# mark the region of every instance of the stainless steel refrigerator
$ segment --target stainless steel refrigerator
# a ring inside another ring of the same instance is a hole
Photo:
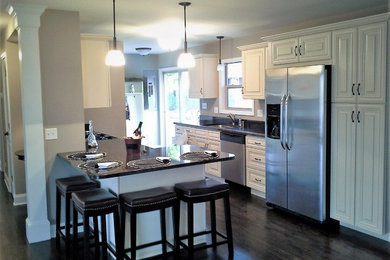
[[[327,159],[329,155],[329,148],[327,144],[330,140],[329,136],[330,96],[330,66],[319,65],[318,66],[298,67],[267,70],[266,75],[266,199],[267,205],[277,206],[321,222],[325,221],[327,217],[327,185],[328,179]]]

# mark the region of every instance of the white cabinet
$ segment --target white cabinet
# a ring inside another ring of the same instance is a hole
[[[385,103],[386,67],[386,23],[378,23],[347,29],[339,30],[333,32],[333,54],[334,64],[332,67],[333,86],[332,87],[332,102],[347,102],[351,103],[355,102],[368,103]]]
[[[109,38],[103,37],[81,36],[81,51],[82,73],[83,94],[84,100],[84,108],[92,108],[111,107],[111,95],[110,72],[110,67],[105,65],[105,57],[109,49]]]
[[[246,46],[242,46],[238,47],[242,52],[242,65],[243,87],[243,98],[258,99],[265,99],[265,81],[266,59],[266,51],[267,43],[261,44],[255,44]]]
[[[189,69],[189,98],[218,98],[218,74],[216,69],[218,62],[216,55],[207,55],[203,54],[203,55],[195,57],[195,66]]]
[[[246,182],[247,186],[261,192],[265,193],[266,184],[265,165],[265,139],[260,137],[246,136]]]
[[[334,103],[332,106],[332,133],[331,172],[331,217],[340,221],[378,234],[382,234],[384,230],[384,138],[385,105],[359,104],[340,104]]]
[[[276,41],[271,43],[271,60],[274,65],[286,64],[293,63],[326,60],[331,58],[331,32],[324,32],[326,33],[321,33],[309,35]]]

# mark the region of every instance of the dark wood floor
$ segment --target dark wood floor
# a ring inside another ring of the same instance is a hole
[[[325,227],[319,226],[278,210],[268,208],[263,199],[254,196],[234,186],[231,193],[231,203],[235,254],[233,259],[372,259],[390,259],[390,243],[385,242],[342,227],[339,231]],[[33,260],[64,259],[63,255],[57,252],[54,239],[30,245],[26,242],[25,230],[26,206],[13,207],[11,195],[7,191],[2,177],[0,183],[0,260],[10,259],[15,260],[29,259]],[[195,259],[228,259],[227,246],[220,246],[215,252],[211,249],[196,252]],[[218,227],[224,232],[224,227],[222,211],[222,203],[217,203],[218,217]],[[186,259],[184,251],[181,259]]]

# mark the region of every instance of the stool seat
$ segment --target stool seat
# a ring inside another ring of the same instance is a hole
[[[229,191],[229,186],[227,183],[208,178],[202,180],[175,184],[175,189],[177,193],[183,196],[189,197],[204,196],[212,195],[218,193]]]
[[[99,210],[117,205],[118,205],[118,198],[106,190],[101,188],[97,188],[95,189],[80,191],[72,193],[72,199],[75,206],[79,209],[83,211],[95,210]]]
[[[58,188],[63,194],[75,191],[83,190],[93,188],[98,186],[97,182],[96,182],[92,180],[88,177],[84,175],[79,175],[81,176],[76,176],[56,179],[56,184]]]
[[[166,202],[177,199],[176,193],[172,189],[163,187],[158,187],[156,188],[134,192],[130,192],[120,195],[120,198],[127,206],[132,207],[150,206]]]

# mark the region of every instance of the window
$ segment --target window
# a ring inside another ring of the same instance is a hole
[[[224,72],[220,72],[220,80],[219,107],[220,113],[233,113],[241,115],[254,115],[253,110],[254,103],[252,99],[243,99],[242,94],[242,64],[241,59],[230,59],[223,61],[224,67]]]

